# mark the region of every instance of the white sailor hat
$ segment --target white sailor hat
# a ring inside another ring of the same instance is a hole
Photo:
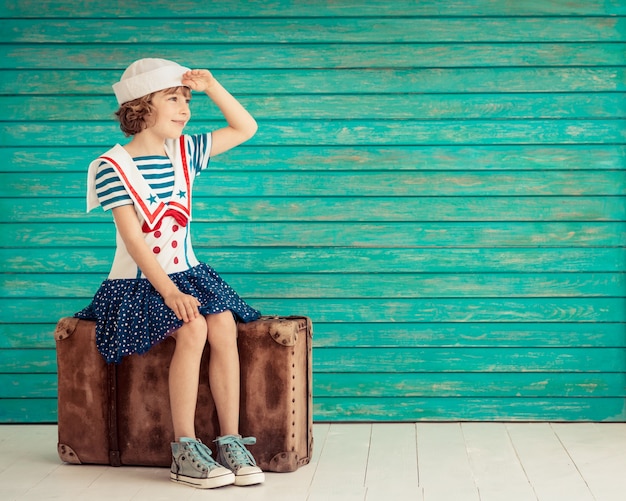
[[[113,89],[119,105],[147,95],[154,92],[174,87],[183,86],[182,81],[182,75],[191,69],[184,67],[172,61],[156,58],[145,58],[133,62],[124,72],[121,77],[120,81],[113,84]]]

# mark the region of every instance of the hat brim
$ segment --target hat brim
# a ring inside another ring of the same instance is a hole
[[[176,64],[172,64],[155,69],[139,75],[121,80],[113,85],[113,89],[119,105],[123,104],[158,91],[174,87],[185,86],[182,82],[182,76],[191,69]]]

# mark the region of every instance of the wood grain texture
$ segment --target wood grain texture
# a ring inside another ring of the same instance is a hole
[[[85,214],[85,172],[90,161],[124,138],[113,118],[116,105],[110,86],[132,60],[141,57],[167,57],[193,67],[207,67],[256,116],[261,129],[252,141],[214,159],[195,185],[193,239],[197,255],[210,264],[253,305],[268,314],[306,314],[314,320],[314,412],[319,421],[499,420],[620,421],[626,420],[626,74],[626,6],[622,0],[420,1],[403,0],[235,2],[220,0],[204,5],[186,0],[123,3],[86,0],[77,10],[70,0],[1,1],[0,108],[0,221],[4,236],[0,249],[0,422],[53,422],[56,418],[56,358],[52,333],[57,320],[86,306],[111,266],[115,234],[110,215],[99,210]],[[196,92],[188,133],[203,132],[225,124],[215,106]]]
[[[618,297],[626,286],[626,278],[623,273],[579,273],[512,274],[500,273],[496,274],[454,273],[450,274],[380,273],[365,272],[348,274],[340,273],[294,273],[259,273],[220,274],[240,294],[248,297],[261,298],[290,297],[299,299],[324,297],[329,298],[415,298],[520,297]],[[28,298],[35,289],[39,297],[88,297],[103,277],[99,274],[90,279],[81,273],[31,274],[25,277],[8,276],[0,278],[0,295],[9,298]]]
[[[258,120],[278,120],[301,119],[304,115],[309,119],[334,119],[339,116],[350,120],[375,119],[404,119],[427,120],[455,119],[464,120],[491,118],[496,119],[525,119],[536,118],[555,119],[578,118],[626,118],[626,93],[555,93],[550,94],[534,93],[466,94],[442,93],[420,94],[343,94],[323,95],[307,94],[276,96],[247,96],[240,99]],[[112,113],[115,103],[111,96],[52,96],[0,95],[0,105],[5,111],[6,119],[21,121],[113,121]],[[219,118],[218,113],[214,107],[206,106],[201,96],[192,96],[193,119],[202,121]]]
[[[346,121],[339,119],[333,121],[273,121],[261,124],[261,131],[251,140],[250,145],[263,144],[275,146],[282,145],[336,145],[341,146],[368,145],[375,147],[379,145],[414,145],[539,144],[543,143],[560,144],[623,144],[626,140],[623,121],[619,120],[470,120],[466,121],[442,120],[437,122],[412,120],[401,121],[371,120]],[[0,147],[5,145],[38,147],[59,146],[74,144],[82,146],[101,146],[104,151],[119,140],[119,127],[113,123],[103,122],[74,123],[70,122],[25,122],[9,124],[0,124]],[[224,124],[216,121],[206,121],[189,126],[189,134],[218,128]]]
[[[360,323],[384,324],[389,323],[467,323],[530,323],[534,324],[587,323],[622,323],[626,321],[626,298],[507,298],[417,299],[413,298],[381,299],[317,298],[313,299],[281,298],[266,299],[247,297],[260,311],[270,315],[281,313],[294,314],[305,309],[317,322]],[[50,324],[64,316],[69,316],[87,306],[92,297],[74,298],[45,298],[31,297],[17,301],[10,298],[0,298],[4,321],[8,323],[35,323]]]
[[[601,43],[530,43],[518,44],[510,42],[506,43],[412,44],[399,43],[371,44],[277,44],[247,45],[238,43],[230,45],[194,44],[194,54],[185,58],[185,63],[191,67],[205,66],[210,61],[220,61],[212,66],[218,69],[254,69],[260,67],[267,69],[279,69],[298,68],[307,69],[394,68],[407,68],[524,67],[574,66],[581,67],[616,66],[623,62],[626,44],[617,42]],[[81,68],[92,69],[111,67],[113,61],[133,61],[142,57],[162,57],[168,59],[180,59],[180,48],[175,44],[114,44],[104,53],[98,44],[89,43],[77,44],[22,44],[14,43],[0,57],[0,69],[14,68],[13,61],[19,60],[23,69],[49,68],[48,60],[63,60],[65,67],[69,69]]]
[[[436,197],[436,189],[423,196],[404,196],[401,205],[394,196],[369,196],[365,198],[346,199],[342,196],[331,196],[329,188],[329,196],[274,197],[266,196],[246,196],[234,198],[227,196],[212,197],[194,196],[194,220],[207,222],[332,221],[511,221],[533,221],[540,217],[543,221],[623,221],[626,210],[620,196],[552,196],[548,199],[544,196],[493,196],[486,198],[479,195],[461,194]],[[85,199],[81,198],[59,198],[51,199],[41,196],[41,191],[34,198],[25,198],[29,191],[26,187],[23,198],[10,197],[0,200],[0,222],[7,223],[16,221],[29,222],[82,222],[111,221],[111,215],[100,210],[87,215],[84,211]],[[572,175],[571,188],[577,190],[585,189],[612,192],[621,190],[621,175],[613,176],[617,183],[611,184],[595,176],[588,176],[592,182],[586,186],[576,185]],[[453,189],[456,185],[437,185],[444,188]],[[555,189],[570,188],[565,185],[554,185]],[[298,183],[293,193],[304,187]],[[395,185],[389,191],[407,186]],[[366,189],[385,187],[366,185]],[[49,186],[42,186],[42,191],[48,191]],[[480,186],[471,186],[478,193]],[[506,190],[504,183],[501,190]],[[356,191],[353,184],[351,191]]]
[[[559,145],[442,145],[438,146],[420,145],[386,145],[373,148],[367,145],[357,146],[286,146],[244,145],[212,159],[210,171],[245,172],[282,172],[320,170],[325,173],[339,171],[357,171],[363,174],[370,171],[487,171],[571,171],[626,170],[626,147],[622,145],[581,145],[577,144]],[[0,161],[0,172],[23,176],[22,171],[32,174],[52,172],[61,175],[67,172],[79,173],[84,176],[89,162],[103,153],[102,147],[92,146],[51,147],[26,149],[22,147],[3,147],[4,156]]]
[[[244,203],[252,198],[267,200],[267,206],[288,196],[302,199],[298,202],[292,202],[287,197],[287,204],[295,203],[294,214],[298,204],[306,204],[311,197],[319,197],[331,206],[332,219],[354,220],[349,214],[352,202],[371,205],[369,210],[390,221],[394,220],[394,213],[403,209],[397,198],[438,197],[445,198],[444,203],[455,203],[447,197],[461,198],[457,203],[468,203],[468,212],[481,212],[480,205],[485,207],[485,213],[497,211],[498,204],[522,205],[533,200],[527,197],[568,197],[583,206],[596,200],[590,196],[618,196],[626,194],[626,171],[579,172],[563,171],[539,172],[467,172],[463,171],[445,172],[422,171],[374,172],[326,172],[313,170],[307,173],[264,172],[216,173],[201,174],[194,186],[194,201],[199,202],[199,211],[212,219],[211,212],[215,203],[210,197],[222,198],[221,203],[239,199]],[[84,212],[85,173],[12,173],[8,174],[0,173],[0,195],[11,203],[13,198],[55,199],[73,197],[72,207],[64,207],[71,212]],[[265,209],[261,206],[247,217],[247,221],[263,218]],[[494,201],[475,201],[476,209],[472,207],[472,198],[494,197]],[[558,200],[546,200],[547,204],[558,205]],[[313,214],[309,220],[318,220]],[[450,216],[446,219],[464,219]],[[287,214],[283,220],[292,218]],[[325,203],[316,198],[315,202]],[[534,215],[533,220],[541,219]]]
[[[413,16],[399,17],[353,17],[347,18],[293,17],[289,19],[254,18],[254,30],[237,18],[196,18],[174,19],[175,12],[170,12],[170,19],[163,19],[156,23],[151,19],[126,18],[108,19],[8,19],[4,21],[4,41],[14,43],[58,43],[60,32],[65,43],[92,43],[95,39],[100,43],[180,43],[180,31],[185,31],[185,43],[206,43],[208,32],[212,43],[287,44],[320,43],[429,43],[442,42],[451,43],[492,42],[621,42],[626,28],[623,17],[608,16],[580,17],[555,17],[548,22],[542,17],[507,17],[445,18]],[[392,8],[386,3],[385,10]]]
[[[267,94],[277,96],[300,94],[354,94],[425,93],[501,93],[624,92],[626,88],[626,68],[621,65],[613,67],[571,67],[433,68],[320,69],[218,69],[213,72],[234,94],[244,99],[246,95]],[[111,98],[111,72],[120,76],[126,66],[117,62],[118,67],[108,70],[97,68],[85,70],[77,69],[52,69],[42,68],[30,69],[12,68],[1,71],[5,78],[0,79],[0,94],[12,95],[18,87],[22,93],[30,95],[107,95],[114,107],[114,102]],[[211,60],[202,60],[198,66],[214,67]]]
[[[217,0],[206,6],[200,6],[191,0],[180,0],[175,5],[165,0],[155,0],[150,10],[146,11],[144,3],[139,0],[129,0],[122,5],[112,4],[102,0],[85,0],[79,9],[75,9],[72,0],[45,0],[36,2],[28,1],[18,3],[4,2],[0,11],[1,17],[65,17],[76,18],[85,17],[154,18],[215,17],[219,18],[260,17],[293,17],[380,16],[382,11],[389,16],[528,16],[555,16],[626,15],[626,8],[620,0],[555,0],[548,2],[537,0],[526,0],[522,2],[494,2],[490,0],[455,0],[447,3],[444,11],[437,0],[425,0],[417,3],[410,0],[397,1],[390,5],[384,0],[371,0],[327,2],[321,4],[315,0],[296,0],[279,3],[268,3],[261,0],[253,0],[237,6],[235,10],[230,0]]]

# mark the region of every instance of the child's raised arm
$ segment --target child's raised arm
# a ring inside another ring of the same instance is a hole
[[[250,114],[212,75],[208,70],[192,70],[185,73],[182,78],[182,83],[193,90],[205,92],[218,107],[226,119],[228,126],[217,130],[212,133],[212,140],[211,155],[214,156],[224,152],[250,139],[256,132],[258,127],[256,121]]]

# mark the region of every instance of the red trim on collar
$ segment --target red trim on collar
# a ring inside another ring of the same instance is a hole
[[[141,207],[142,213],[148,220],[150,224],[154,223],[157,219],[160,213],[166,209],[166,205],[161,201],[154,212],[150,210],[129,181],[121,166],[113,159],[111,157],[101,156],[102,159],[105,160],[115,167],[119,175],[124,181],[125,186],[130,192],[135,202]]]

